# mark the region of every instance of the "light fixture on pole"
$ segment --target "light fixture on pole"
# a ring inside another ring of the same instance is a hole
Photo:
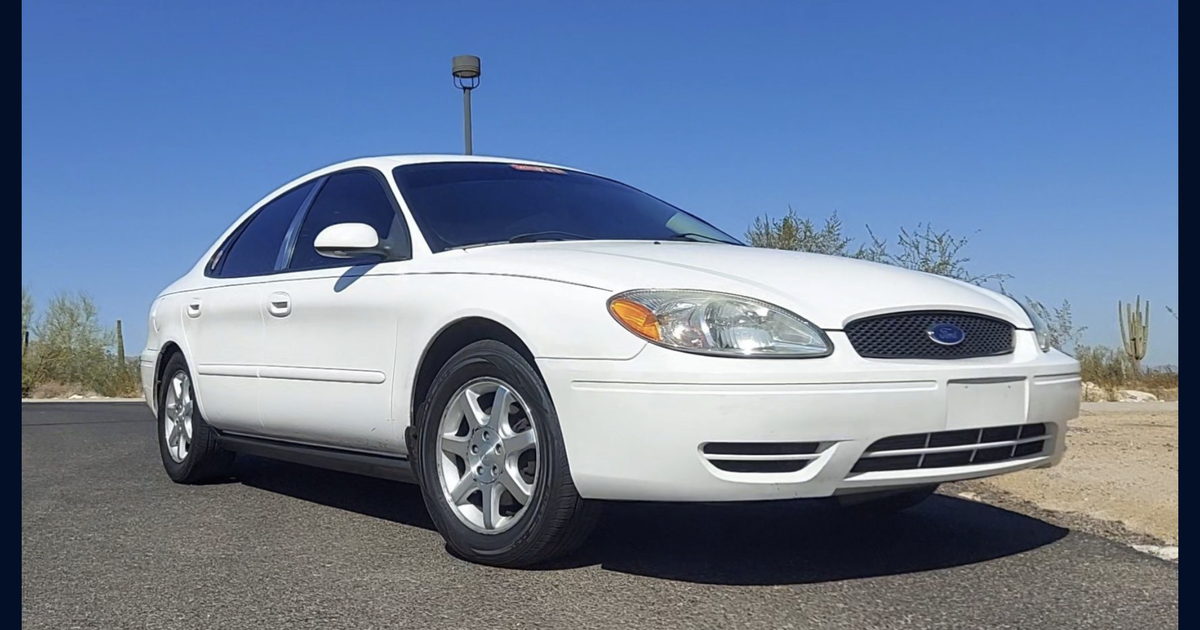
[[[452,61],[454,85],[463,91],[465,154],[469,155],[473,153],[472,144],[471,106],[470,93],[479,85],[481,72],[479,57],[471,55],[454,56]]]

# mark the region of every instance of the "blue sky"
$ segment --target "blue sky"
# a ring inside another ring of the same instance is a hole
[[[886,234],[922,221],[973,238],[968,248],[974,271],[1010,273],[1009,291],[1054,304],[1069,299],[1090,343],[1118,344],[1116,301],[1141,295],[1153,302],[1150,363],[1177,363],[1177,323],[1162,307],[1178,305],[1178,24],[1174,2],[604,2],[211,2],[43,2],[22,3],[22,279],[42,301],[60,290],[85,289],[95,297],[106,320],[124,319],[130,349],[144,343],[146,309],[156,293],[186,270],[233,219],[278,184],[334,161],[370,154],[461,151],[461,99],[448,74],[453,54],[481,55],[484,75],[474,98],[475,152],[542,159],[597,171],[646,189],[741,236],[755,215],[793,209],[817,218],[837,210],[852,235]]]

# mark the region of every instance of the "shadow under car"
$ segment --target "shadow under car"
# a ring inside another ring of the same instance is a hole
[[[915,508],[888,516],[866,517],[841,511],[822,500],[806,500],[716,504],[606,503],[603,516],[585,546],[567,558],[531,570],[559,570],[597,565],[604,569],[634,575],[705,584],[744,585],[776,585],[814,583],[919,572],[975,564],[1033,550],[1064,538],[1068,530],[1002,508],[937,494]],[[254,457],[240,457],[237,464],[238,480],[247,486],[408,526],[434,529],[417,486]]]

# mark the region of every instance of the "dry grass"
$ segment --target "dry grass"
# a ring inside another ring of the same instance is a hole
[[[45,399],[56,399],[67,398],[73,395],[82,393],[79,387],[67,385],[57,381],[48,381],[34,385],[28,393],[28,398]]]
[[[1119,400],[1119,390],[1136,390],[1152,393],[1161,400],[1178,401],[1179,373],[1169,369],[1159,368],[1136,372],[1124,351],[1104,346],[1078,346],[1075,355],[1081,366],[1082,380],[1100,387],[1105,393],[1104,398],[1111,401]]]
[[[36,384],[28,394],[27,398],[38,399],[66,399],[78,395],[86,398],[100,396],[97,392],[91,390],[83,386],[67,384],[56,381],[48,381]]]

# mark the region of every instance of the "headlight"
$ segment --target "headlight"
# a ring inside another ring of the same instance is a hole
[[[821,329],[806,320],[782,308],[755,299],[728,294],[690,290],[632,290],[613,296],[608,303],[609,310],[615,319],[633,333],[659,345],[684,351],[727,356],[754,357],[822,357],[832,353],[832,345]]]
[[[1051,348],[1049,327],[1046,321],[1031,308],[1014,298],[1013,301],[1017,303],[1024,311],[1032,322],[1039,347],[1041,348],[1043,352],[1048,352]]]

